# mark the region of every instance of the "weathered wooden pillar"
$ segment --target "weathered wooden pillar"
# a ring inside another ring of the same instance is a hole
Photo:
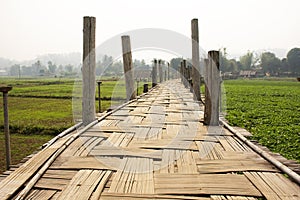
[[[161,84],[163,81],[163,73],[162,64],[162,60],[159,59],[158,61],[159,75],[159,80]]]
[[[133,67],[131,50],[130,37],[127,35],[125,35],[120,38],[122,38],[122,42],[123,60],[123,64],[125,76],[126,88],[126,97],[127,101],[131,100],[136,98],[136,94],[134,86],[134,80]]]
[[[4,125],[5,143],[6,161],[6,169],[9,170],[11,162],[11,154],[10,141],[9,124],[8,106],[8,92],[13,89],[12,88],[11,86],[3,86],[5,87],[0,87],[0,92],[4,93],[3,94],[3,99],[4,117]]]
[[[183,82],[185,87],[187,88],[188,86],[188,69],[186,64],[186,60],[184,59],[182,63],[183,67]]]
[[[98,87],[98,105],[99,103],[98,108],[98,112],[101,113],[101,86],[100,86],[102,83],[102,81],[97,81]]]
[[[96,18],[94,17],[84,17],[83,38],[83,64],[82,68],[83,84],[83,88],[82,117],[83,124],[86,125],[90,123],[95,120],[95,91],[96,85],[95,78],[96,80],[95,69],[96,62],[95,59],[95,34]]]
[[[148,91],[148,84],[144,84],[143,87],[143,93],[149,92]]]
[[[154,59],[154,64],[152,70],[152,87],[155,87],[157,84],[157,61],[158,60]]]
[[[165,72],[164,81],[167,81],[167,71],[163,71]]]
[[[167,80],[170,80],[170,63],[168,61],[167,66]]]
[[[192,75],[193,87],[195,98],[198,102],[199,101],[201,100],[200,85],[200,70],[199,51],[199,42],[198,23],[198,19],[192,19],[191,24],[191,28],[192,36],[191,34],[192,40]]]
[[[139,82],[140,82],[138,78],[136,80],[137,83],[136,92],[137,97],[139,93]]]
[[[219,110],[220,88],[220,76],[219,65],[220,67],[219,60],[219,51],[209,51],[208,54],[208,63],[206,60],[206,82],[205,101],[204,122],[206,125],[217,126],[219,125]]]
[[[183,80],[184,80],[184,76],[183,72],[184,74],[183,65],[183,61],[181,61],[180,64],[180,74],[181,82],[184,83]]]

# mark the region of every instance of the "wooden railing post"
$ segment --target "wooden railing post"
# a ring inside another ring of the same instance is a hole
[[[83,86],[83,92],[82,113],[82,117],[83,125],[86,125],[90,123],[95,120],[95,91],[96,85],[95,78],[96,80],[95,69],[96,62],[95,59],[95,35],[96,17],[84,17],[83,38],[83,64],[82,68]]]
[[[147,93],[148,91],[148,84],[144,84],[143,87],[143,93]]]
[[[123,64],[125,76],[126,88],[126,97],[127,101],[131,100],[136,98],[136,93],[134,85],[134,81],[133,66],[132,59],[131,48],[130,37],[127,35],[125,35],[120,38],[122,38],[122,42],[123,60]]]
[[[187,88],[189,84],[188,81],[189,77],[188,76],[188,69],[187,64],[185,58],[182,63],[183,67],[183,82],[185,87]]]
[[[162,64],[162,60],[159,59],[158,61],[159,75],[159,80],[161,84],[163,81],[163,73]]]
[[[192,72],[193,90],[195,98],[195,100],[199,101],[201,100],[200,85],[200,70],[199,51],[199,42],[198,23],[198,19],[192,19],[191,24],[191,28],[192,36],[191,34],[192,40]]]
[[[152,70],[152,87],[155,87],[157,84],[157,61],[158,60],[154,59],[154,62]]]
[[[12,88],[11,86],[6,86],[8,87],[0,87],[0,92],[4,93],[3,94],[3,99],[4,117],[4,128],[5,140],[5,144],[6,162],[6,169],[9,170],[11,162],[11,154],[10,141],[9,124],[8,106],[8,92],[13,89]]]
[[[181,61],[180,64],[180,73],[181,83],[184,83],[184,74],[183,61]]]
[[[98,108],[98,112],[101,113],[101,86],[100,86],[102,83],[102,81],[97,81],[98,87],[98,105],[99,103]]]
[[[208,61],[204,61],[206,62],[205,70],[206,72],[206,82],[205,101],[204,122],[206,125],[217,126],[219,125],[219,110],[220,88],[220,76],[219,65],[220,67],[219,60],[219,51],[209,51],[208,54]]]
[[[168,66],[167,71],[168,69],[167,74],[167,80],[170,80],[170,64],[171,63],[167,62],[167,68]]]

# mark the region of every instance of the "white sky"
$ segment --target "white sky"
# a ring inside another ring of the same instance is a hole
[[[199,18],[199,41],[202,48],[206,50],[218,49],[226,46],[229,55],[243,54],[250,50],[279,48],[289,50],[294,47],[300,47],[300,0],[294,0],[186,0],[182,1],[170,0],[81,0],[0,0],[0,57],[21,60],[33,59],[40,54],[78,52],[82,52],[82,32],[83,16],[95,16],[97,24],[96,47],[108,39],[123,32],[141,28],[159,28],[168,29],[190,37],[190,22],[192,18]]]

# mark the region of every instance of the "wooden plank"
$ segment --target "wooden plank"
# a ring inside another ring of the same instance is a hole
[[[181,199],[194,200],[209,200],[212,198],[206,197],[195,197],[191,196],[175,195],[166,195],[148,194],[124,194],[107,192],[103,192],[101,195],[100,199],[103,200],[113,200],[118,199],[127,200],[131,200],[150,199],[159,199],[164,200],[162,199],[170,200],[174,200],[178,199],[183,200]]]
[[[66,179],[70,179],[71,181],[72,177],[78,172],[75,170],[52,170],[50,169],[45,172],[45,174],[41,177],[46,178],[55,178]]]
[[[214,142],[200,141],[195,141],[196,144],[198,148],[200,158],[203,159],[222,159],[224,157],[223,154],[224,151],[222,147],[219,143]]]
[[[267,199],[295,199],[295,200],[300,198],[300,187],[296,184],[290,181],[281,174],[276,173],[260,172],[244,172],[245,176],[256,186]]]
[[[52,148],[48,148],[46,149],[41,151],[32,158],[25,163],[16,170],[9,175],[11,176],[9,176],[0,183],[0,199],[6,199],[17,192],[18,189],[22,187],[25,182],[27,182],[48,159],[57,149]]]
[[[257,161],[253,160],[241,160],[243,159],[236,160],[222,159],[220,160],[198,160],[197,162],[197,166],[200,174],[201,173],[219,173],[232,172],[253,171],[261,171],[274,172],[278,172],[278,169],[267,162],[268,161],[262,160]]]
[[[62,192],[59,197],[59,199],[86,199],[90,198],[93,192],[98,185],[101,180],[105,175],[106,172],[101,170],[80,170],[73,178],[70,182]]]
[[[112,175],[112,171],[105,171],[105,173],[102,178],[100,182],[92,195],[91,200],[97,200],[99,199],[102,192],[104,188],[104,187],[107,183],[107,182],[111,176]]]
[[[56,191],[54,190],[41,190],[36,189],[32,190],[30,194],[27,197],[27,199],[35,200],[46,199],[50,199],[55,195]]]
[[[246,177],[242,175],[228,174],[203,174],[199,175],[193,174],[159,174],[155,173],[155,193],[158,194],[203,194],[208,195],[221,194],[241,196],[251,196],[262,197],[261,193],[256,189]]]
[[[53,164],[51,167],[51,169],[70,169],[77,170],[84,169],[111,170],[115,170],[115,168],[111,166],[109,166],[101,160],[101,158],[97,158],[92,156],[85,157],[77,156],[72,156],[70,157],[59,157],[58,159],[62,161],[60,162],[58,162],[56,161],[57,164]]]
[[[137,158],[127,158],[123,159],[122,165],[113,178],[109,191],[111,193],[125,193],[146,194],[153,194],[154,192],[153,166],[153,160],[146,158]]]
[[[54,178],[42,178],[35,184],[35,188],[45,189],[58,190],[63,190],[70,181],[71,179]]]

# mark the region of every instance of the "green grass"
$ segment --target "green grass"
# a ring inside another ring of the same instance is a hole
[[[277,152],[290,159],[294,159],[300,162],[300,83],[298,82],[287,80],[283,81],[279,80],[229,80],[225,82],[226,94],[227,114],[226,118],[228,119],[231,125],[245,128],[253,134],[253,139],[257,140],[262,144],[266,146],[273,151]]]
[[[52,136],[46,135],[28,135],[12,134],[11,137],[11,164],[17,164],[25,157],[38,150],[40,146],[48,141],[52,138]],[[6,164],[5,155],[5,150],[4,135],[0,133],[0,173],[1,173],[6,170],[5,169]]]

